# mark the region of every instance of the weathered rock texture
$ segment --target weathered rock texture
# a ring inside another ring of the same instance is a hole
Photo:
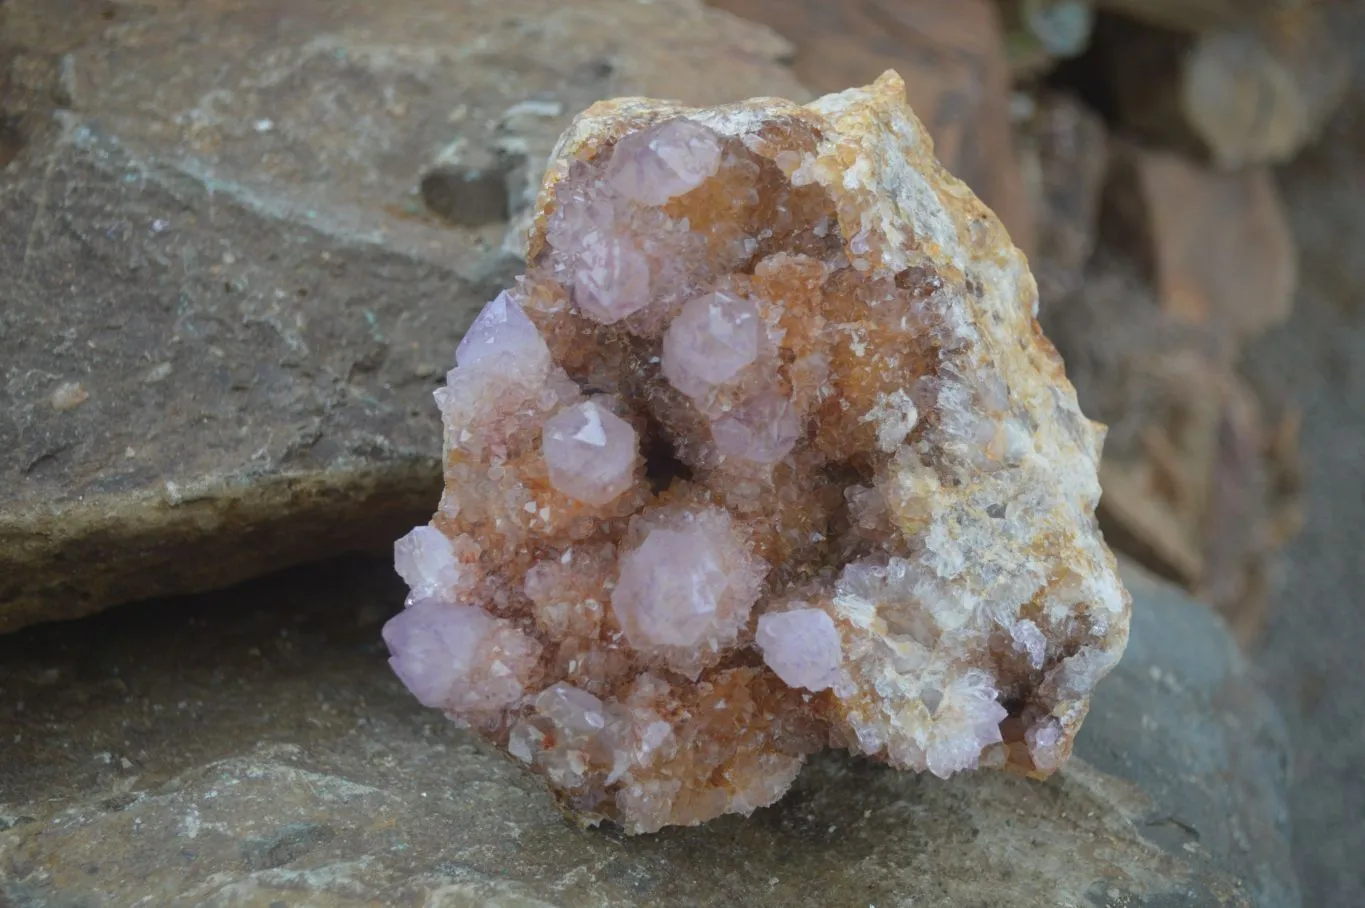
[[[1101,686],[1073,759],[1046,784],[1002,774],[939,781],[833,755],[812,762],[783,802],[752,815],[634,839],[564,823],[550,798],[517,767],[414,701],[389,673],[376,640],[378,625],[397,596],[387,565],[350,562],[299,571],[223,593],[117,610],[76,626],[34,628],[0,641],[0,902],[34,908],[81,905],[252,906],[624,906],[754,905],[763,908],[862,908],[887,905],[1146,908],[1297,905],[1284,819],[1287,742],[1283,729],[1217,620],[1176,590],[1131,571],[1124,576],[1136,602],[1129,654]]]
[[[808,753],[830,744],[906,769],[945,776],[983,764],[1047,776],[1065,762],[1095,684],[1117,662],[1127,636],[1128,602],[1094,520],[1101,428],[1082,417],[1055,352],[1036,327],[1037,292],[1024,260],[991,212],[934,160],[930,140],[905,103],[901,79],[889,72],[872,86],[825,97],[805,107],[769,99],[704,110],[632,98],[594,105],[564,134],[541,195],[527,274],[486,308],[465,337],[438,401],[445,423],[447,485],[434,520],[398,542],[395,564],[411,586],[408,608],[385,629],[395,669],[422,702],[475,727],[541,774],[586,819],[612,818],[634,833],[756,809],[782,796]]]
[[[520,268],[514,237],[549,151],[573,112],[602,97],[640,91],[707,104],[762,94],[802,95],[787,69],[773,62],[786,46],[772,34],[686,0],[653,3],[389,0],[194,0],[184,3],[93,3],[14,0],[0,5],[0,525],[0,630],[83,613],[137,597],[213,586],[351,546],[384,541],[420,515],[439,483],[439,429],[427,401],[463,328],[495,287]]]
[[[1125,143],[1114,143],[1104,195],[1101,230],[1110,249],[1123,250],[1140,270],[1144,283],[1154,288],[1162,310],[1177,323],[1199,327],[1224,344],[1223,358],[1231,360],[1245,344],[1289,317],[1298,278],[1297,250],[1289,229],[1278,191],[1268,168],[1254,167],[1223,173],[1168,152],[1147,150]]]

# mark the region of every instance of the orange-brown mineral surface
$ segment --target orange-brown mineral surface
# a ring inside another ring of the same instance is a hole
[[[831,746],[939,777],[983,766],[1047,775],[1065,761],[1096,682],[1118,661],[1128,634],[1129,602],[1095,522],[1102,427],[1083,417],[1056,353],[1036,325],[1036,283],[995,216],[939,165],[892,72],[872,84],[802,106],[769,98],[705,110],[634,98],[596,104],[561,139],[543,186],[525,275],[484,309],[460,345],[446,385],[435,394],[445,423],[445,493],[432,521],[397,542],[396,567],[412,588],[407,607],[384,628],[395,671],[422,702],[477,730],[546,780],[580,817],[613,820],[634,834],[753,810],[781,798],[809,753]]]

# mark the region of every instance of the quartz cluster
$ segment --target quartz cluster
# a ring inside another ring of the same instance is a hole
[[[1096,682],[1117,662],[1127,638],[1129,603],[1094,518],[1102,427],[1083,418],[1057,355],[1036,326],[1036,284],[995,216],[933,160],[931,141],[906,105],[899,77],[889,73],[873,85],[801,106],[769,98],[704,111],[638,98],[599,103],[580,116],[559,143],[541,193],[524,276],[482,310],[456,351],[456,366],[436,396],[445,426],[445,492],[434,518],[396,543],[396,568],[412,589],[407,605],[384,629],[394,670],[423,704],[445,711],[545,778],[566,806],[588,821],[611,819],[633,834],[753,810],[779,799],[811,752],[830,746],[938,777],[987,765],[1046,776],[1066,759]]]

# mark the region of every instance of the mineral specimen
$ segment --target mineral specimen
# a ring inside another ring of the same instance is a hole
[[[872,86],[826,97],[804,108],[769,98],[704,111],[635,98],[596,104],[561,139],[543,187],[525,276],[483,310],[457,351],[457,365],[436,395],[445,422],[445,492],[433,521],[398,542],[395,564],[412,589],[407,607],[384,629],[395,671],[421,701],[472,727],[546,779],[568,807],[588,822],[611,818],[633,834],[755,809],[780,798],[809,754],[828,745],[939,777],[984,765],[1046,776],[1066,759],[1096,683],[1117,662],[1127,638],[1129,603],[1094,519],[1102,428],[1082,417],[1057,355],[1036,326],[1036,284],[995,216],[933,160],[930,141],[904,102],[901,80],[890,72]]]

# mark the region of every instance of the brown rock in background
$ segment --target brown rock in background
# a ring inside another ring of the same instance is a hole
[[[1302,13],[1312,8],[1320,0],[1095,0],[1097,6],[1163,27],[1192,32],[1201,32],[1244,23],[1250,20]]]
[[[353,546],[380,545],[427,512],[439,491],[439,426],[430,396],[467,321],[518,267],[514,223],[552,143],[574,113],[598,98],[634,93],[674,96],[702,105],[767,93],[803,99],[807,93],[775,59],[788,49],[775,35],[685,0],[636,3],[491,0],[453,4],[437,0],[198,0],[146,3],[9,0],[0,14],[0,383],[0,631],[143,597],[211,587]],[[424,208],[423,183],[435,175],[446,181],[437,213]]]
[[[1032,249],[1032,217],[1015,160],[1009,117],[1010,76],[998,10],[990,0],[847,0],[835,4],[824,0],[706,0],[712,5],[770,26],[794,44],[793,70],[805,85],[819,93],[872,83],[884,70],[895,69],[905,81],[910,105],[934,138],[936,155],[950,172],[964,181],[1002,220],[1015,243],[1028,254]]]
[[[1102,21],[1093,49],[1079,65],[1058,75],[1101,104],[1105,86],[1118,89],[1117,140],[1107,143],[1100,118],[1079,103],[1040,91],[1035,112],[1019,124],[1021,161],[1039,219],[1036,264],[1044,326],[1063,354],[1087,414],[1111,425],[1101,472],[1104,493],[1100,516],[1110,543],[1219,607],[1242,643],[1249,643],[1263,626],[1277,550],[1296,530],[1299,518],[1295,412],[1252,390],[1240,376],[1237,363],[1245,345],[1290,316],[1298,278],[1297,253],[1271,172],[1265,166],[1220,167],[1205,144],[1191,137],[1176,102],[1188,51],[1217,44],[1233,32],[1187,36],[1112,16]],[[1306,48],[1321,35],[1317,10],[1308,10],[1258,26],[1285,48]],[[1238,134],[1250,156],[1265,154],[1263,135]],[[1256,77],[1259,57],[1232,60]],[[1301,117],[1304,108],[1290,93],[1290,112]],[[1303,127],[1294,141],[1305,141],[1311,130]],[[1318,71],[1332,70],[1330,56]]]
[[[1000,4],[1004,21],[1006,54],[1014,77],[1018,80],[1042,76],[1058,62],[1081,54],[1089,44],[1095,18],[1094,8],[1090,0],[1003,0]]]
[[[1343,44],[1316,8],[1259,21],[1245,21],[1193,37],[1116,20],[1100,33],[1104,67],[1112,84],[1119,121],[1126,133],[1149,142],[1207,157],[1223,168],[1287,161],[1317,135],[1342,98],[1349,69]]]
[[[1084,107],[1044,96],[1035,115],[1021,126],[1025,173],[1038,198],[1040,250],[1037,263],[1045,326],[1063,354],[1085,411],[1111,427],[1101,471],[1101,520],[1110,543],[1220,608],[1243,644],[1252,641],[1264,622],[1275,552],[1293,532],[1298,520],[1294,411],[1271,408],[1238,376],[1237,361],[1246,344],[1289,317],[1297,281],[1297,254],[1274,182],[1266,167],[1225,172],[1168,151],[1149,150],[1124,141],[1110,143],[1107,168],[1101,165],[1104,128]]]
[[[1102,227],[1109,245],[1135,260],[1154,287],[1163,310],[1178,322],[1204,327],[1212,336],[1224,340],[1230,355],[1248,341],[1289,316],[1297,280],[1297,253],[1271,173],[1262,167],[1225,173],[1194,163],[1170,152],[1145,150],[1129,144],[1115,145],[1105,190]]]
[[[1161,373],[1173,406],[1143,430],[1140,450],[1132,457],[1116,455],[1105,460],[1100,471],[1104,491],[1103,520],[1110,533],[1153,568],[1178,581],[1221,612],[1244,647],[1256,639],[1265,621],[1273,554],[1294,530],[1295,508],[1271,483],[1273,430],[1264,424],[1259,403],[1249,388],[1232,373],[1198,360],[1189,360]]]
[[[1030,263],[1039,287],[1040,304],[1043,309],[1079,290],[1096,241],[1101,195],[1108,162],[1108,137],[1101,117],[1072,96],[1057,93],[1042,93],[1028,117],[1018,127],[1017,136],[1022,174],[1035,220],[1035,253]]]
[[[1197,594],[1220,610],[1244,645],[1254,639],[1263,625],[1275,552],[1298,527],[1295,411],[1269,409],[1238,375],[1222,325],[1186,322],[1165,310],[1135,265],[1104,247],[1089,265],[1082,289],[1043,311],[1043,324],[1065,358],[1085,413],[1111,426],[1099,475],[1104,492],[1098,513],[1109,544]]]

